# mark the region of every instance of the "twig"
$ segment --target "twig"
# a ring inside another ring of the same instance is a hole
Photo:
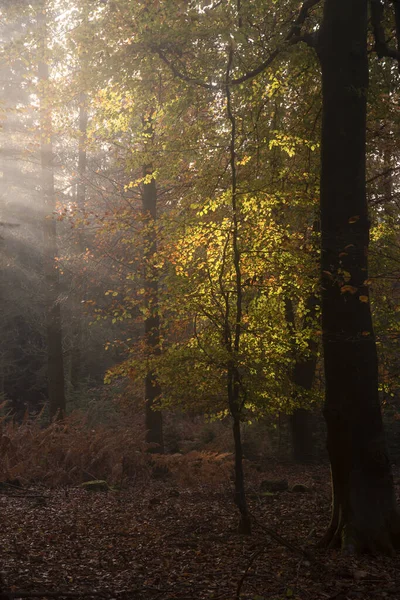
[[[293,552],[306,558],[311,562],[315,562],[315,558],[307,551],[298,546],[295,545],[289,542],[273,530],[261,524],[251,513],[251,517],[255,523],[273,539],[278,543],[282,545]]]
[[[255,561],[264,551],[268,543],[264,543],[262,547],[260,549],[253,553],[242,576],[238,582],[237,588],[236,591],[236,597],[235,595],[236,600],[240,600],[240,596],[242,587],[250,569]]]

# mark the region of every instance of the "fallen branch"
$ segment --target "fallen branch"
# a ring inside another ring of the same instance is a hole
[[[240,600],[241,590],[243,586],[244,582],[248,575],[250,569],[255,561],[264,551],[268,543],[265,543],[260,549],[253,553],[242,576],[238,582],[235,599]]]
[[[262,524],[251,514],[252,520],[275,541],[293,552],[305,558],[311,562],[315,562],[315,558],[309,552],[304,549],[289,542],[273,530],[267,527]]]

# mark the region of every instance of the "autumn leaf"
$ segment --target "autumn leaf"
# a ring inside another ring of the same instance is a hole
[[[340,290],[342,294],[347,292],[353,295],[354,294],[358,291],[358,288],[354,286],[348,285],[343,285]]]

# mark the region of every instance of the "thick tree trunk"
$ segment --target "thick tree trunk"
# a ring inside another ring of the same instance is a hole
[[[59,286],[59,272],[56,265],[57,249],[57,241],[56,222],[54,218],[55,202],[54,176],[53,169],[52,123],[47,86],[49,79],[49,70],[46,61],[46,23],[45,8],[42,12],[38,13],[38,24],[40,28],[42,58],[38,66],[38,75],[40,86],[40,146],[42,193],[44,209],[44,219],[43,223],[44,237],[44,268],[45,302],[48,367],[48,390],[50,419],[64,417],[66,405],[64,386],[64,374],[62,340],[62,328]]]
[[[146,343],[150,354],[158,355],[160,339],[159,334],[160,322],[158,312],[158,281],[151,265],[152,258],[156,251],[157,247],[155,224],[157,217],[157,192],[155,180],[152,178],[150,182],[144,183],[142,194],[142,206],[146,219],[147,235],[145,253],[145,282],[147,315],[144,322]],[[154,403],[160,395],[161,391],[154,377],[154,373],[150,369],[145,378],[145,412],[146,442],[158,445],[152,448],[153,452],[164,452],[162,414],[160,410],[154,410]],[[153,172],[151,167],[144,167],[144,178]]]
[[[368,82],[367,38],[368,0],[325,0],[323,22],[319,37],[318,49],[322,70],[323,100],[321,194],[322,280],[322,319],[326,393],[324,413],[328,431],[328,448],[331,464],[333,491],[332,521],[323,542],[332,545],[340,542],[347,551],[377,550],[390,551],[399,543],[399,520],[396,509],[391,470],[383,430],[378,392],[377,356],[369,302],[367,260],[369,232],[365,184],[365,161],[366,109]]]

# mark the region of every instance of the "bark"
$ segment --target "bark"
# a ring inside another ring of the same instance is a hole
[[[155,225],[157,217],[157,192],[155,178],[148,183],[144,183],[142,193],[142,208],[147,219],[146,230],[145,267],[145,279],[146,301],[148,313],[144,322],[146,344],[150,355],[157,355],[160,351],[160,336],[159,331],[160,323],[158,311],[158,284],[157,277],[151,266],[152,259],[157,249],[157,243]],[[152,452],[164,452],[164,447],[162,414],[160,410],[154,410],[154,404],[162,392],[156,380],[153,371],[149,370],[145,378],[145,412],[146,442],[157,445],[152,448]],[[144,178],[152,173],[152,168],[147,165],[144,169]]]
[[[62,329],[59,281],[59,272],[56,265],[57,249],[57,239],[56,222],[54,218],[55,203],[55,194],[53,164],[54,160],[52,138],[52,120],[48,94],[49,69],[46,60],[46,18],[44,10],[38,14],[38,24],[41,29],[41,58],[38,65],[38,74],[40,89],[40,148],[42,193],[44,212],[43,228],[44,232],[44,269],[46,332],[47,339],[48,387],[49,409],[50,419],[64,417],[66,405],[64,385],[64,374],[62,340]]]
[[[369,302],[368,283],[368,259],[369,229],[365,180],[366,108],[368,84],[367,38],[368,0],[325,0],[323,19],[318,44],[318,50],[322,71],[323,107],[321,171],[322,317],[326,392],[324,412],[328,433],[328,449],[331,465],[333,492],[332,521],[322,543],[332,545],[340,543],[346,551],[390,551],[399,544],[399,519],[396,507],[391,471],[383,429],[378,392],[378,374],[377,355]]]

